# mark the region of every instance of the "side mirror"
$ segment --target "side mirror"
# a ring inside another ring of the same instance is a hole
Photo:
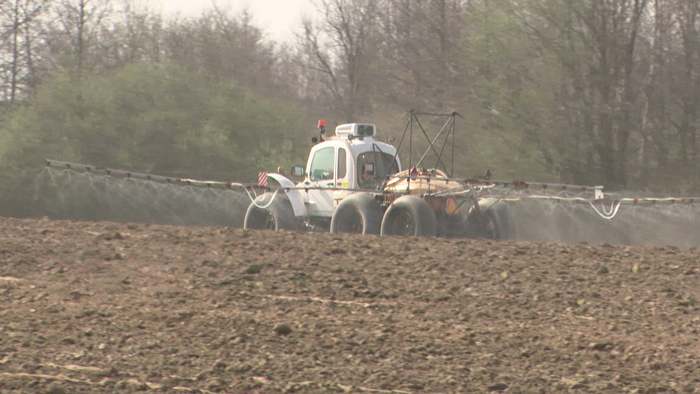
[[[301,166],[293,166],[291,169],[291,174],[292,176],[303,177],[304,175],[304,168]]]

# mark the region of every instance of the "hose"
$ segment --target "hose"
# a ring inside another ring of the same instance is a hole
[[[278,193],[281,189],[276,189],[272,195],[269,202],[267,204],[263,205],[259,205],[255,200],[256,199],[251,199],[251,203],[255,206],[260,209],[266,209],[270,207],[272,205],[276,198]]]
[[[622,203],[621,201],[612,200],[611,202],[610,209],[607,209],[601,200],[601,211],[595,206],[594,202],[589,202],[590,205],[598,215],[607,220],[613,219],[616,215]]]

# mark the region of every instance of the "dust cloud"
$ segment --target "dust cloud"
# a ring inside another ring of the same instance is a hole
[[[37,196],[48,201],[45,205],[50,218],[86,221],[107,221],[183,225],[242,227],[246,210],[251,199],[244,189],[190,186],[177,183],[163,183],[136,178],[111,176],[94,173],[46,167],[37,180]],[[517,239],[526,241],[629,245],[673,246],[684,248],[700,247],[700,203],[620,204],[618,210],[614,202],[592,204],[584,199],[528,198],[506,200],[513,213],[517,229]],[[612,218],[606,219],[599,212],[616,212]]]

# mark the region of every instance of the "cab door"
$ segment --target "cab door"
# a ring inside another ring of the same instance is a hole
[[[305,197],[305,203],[310,216],[316,216],[331,217],[334,211],[333,190],[336,186],[336,146],[328,146],[315,150],[307,171],[307,178],[303,184],[309,187]]]

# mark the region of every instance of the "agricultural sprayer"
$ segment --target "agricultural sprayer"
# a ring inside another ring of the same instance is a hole
[[[628,198],[605,193],[603,187],[517,181],[500,181],[492,179],[489,171],[481,177],[461,178],[454,176],[455,134],[456,113],[440,115],[446,119],[439,131],[431,137],[419,120],[419,113],[412,112],[397,146],[379,139],[376,125],[353,123],[336,126],[334,136],[326,137],[325,122],[319,120],[319,136],[314,138],[306,166],[294,166],[290,176],[301,180],[296,183],[281,173],[260,172],[257,183],[226,182],[176,178],[52,160],[46,161],[53,178],[63,175],[84,183],[89,181],[99,210],[109,210],[113,216],[97,219],[146,221],[154,209],[184,214],[190,218],[172,222],[176,224],[226,225],[254,230],[286,230],[407,236],[450,237],[627,243],[660,243],[694,246],[699,243],[692,234],[699,230],[695,198]],[[132,199],[129,204],[110,202],[109,184],[132,185],[120,201]],[[420,157],[413,157],[413,143],[416,136],[425,138],[428,147]],[[147,201],[160,203],[131,216],[125,211],[140,211],[134,205]],[[399,150],[408,144],[408,166],[402,166]],[[206,210],[205,200],[221,202],[219,210]],[[174,195],[191,197],[184,204],[174,206]],[[425,165],[429,156],[436,162],[433,167]],[[137,194],[147,194],[152,197],[136,199]]]

